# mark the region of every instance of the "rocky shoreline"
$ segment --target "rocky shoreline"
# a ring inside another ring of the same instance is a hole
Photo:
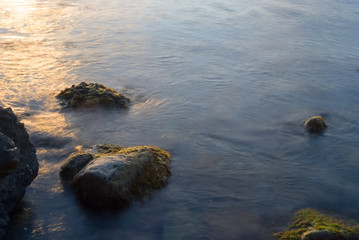
[[[9,215],[18,203],[23,197],[25,193],[25,189],[36,177],[38,173],[38,163],[35,148],[29,140],[29,136],[25,129],[24,124],[20,123],[16,116],[10,108],[7,109],[0,107],[0,132],[4,141],[8,142],[2,146],[2,157],[0,161],[2,168],[1,170],[2,174],[0,178],[0,239],[2,239],[6,232],[9,219]]]
[[[166,185],[171,174],[170,168],[171,154],[155,146],[144,146],[124,147],[117,145],[100,144],[84,150],[82,149],[70,155],[64,162],[59,172],[64,184],[68,184],[83,203],[98,208],[122,208],[130,204],[133,200],[145,198]],[[9,219],[9,215],[25,194],[25,189],[36,178],[39,167],[34,146],[29,140],[29,136],[23,124],[18,119],[11,109],[0,108],[0,240],[5,236]],[[287,230],[274,234],[278,240],[333,240],[340,239],[347,240],[359,240],[359,225],[349,225],[343,220],[334,218],[311,209],[305,209],[297,212]],[[81,107],[89,107],[101,105],[108,107],[128,109],[130,100],[123,95],[101,84],[80,82],[81,83],[62,90],[56,97],[62,100],[66,107],[72,108]],[[322,133],[327,127],[324,119],[318,115],[308,119],[304,125],[307,131],[313,134]]]

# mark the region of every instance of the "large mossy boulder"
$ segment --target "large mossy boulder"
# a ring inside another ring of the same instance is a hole
[[[29,136],[23,124],[19,122],[16,116],[10,108],[5,109],[0,107],[0,169],[0,240],[5,235],[7,223],[9,219],[9,214],[23,197],[25,193],[25,188],[36,178],[38,171],[38,163],[35,148],[29,140]]]
[[[359,225],[353,223],[343,219],[337,218],[324,214],[312,209],[302,209],[304,210],[297,211],[289,226],[287,230],[274,234],[275,237],[279,240],[359,240]]]
[[[56,97],[64,101],[66,107],[78,107],[83,106],[87,107],[101,105],[109,107],[113,107],[127,109],[130,102],[128,98],[121,94],[115,91],[114,89],[108,88],[101,84],[95,83],[90,83],[82,82],[77,85],[73,85],[69,88],[62,90]]]
[[[122,147],[117,145],[97,145],[89,149],[76,152],[68,158],[61,168],[60,175],[64,181],[70,184],[80,199],[86,204],[97,207],[106,208],[120,208],[127,205],[134,199],[139,199],[151,195],[153,191],[162,187],[167,183],[170,175],[170,170],[169,166],[171,154],[157,147],[151,146]]]

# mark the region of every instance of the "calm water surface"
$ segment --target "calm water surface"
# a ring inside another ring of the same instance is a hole
[[[41,168],[38,177],[28,189],[25,197],[15,213],[6,239],[142,239],[146,240],[169,239],[272,239],[272,233],[280,230],[285,226],[295,210],[306,207],[313,207],[359,220],[359,174],[359,40],[359,2],[355,0],[294,1],[284,0],[226,0],[168,1],[154,0],[125,1],[109,0],[94,1],[0,0],[0,105],[13,108],[25,124],[36,147]],[[84,208],[77,202],[72,192],[63,187],[58,176],[59,168],[70,152],[78,145],[88,146],[100,143],[112,143],[126,146],[147,144],[156,145],[171,152],[173,156],[171,167],[173,173],[167,186],[142,203],[136,202],[120,213],[94,212]],[[101,83],[122,92],[134,101],[128,111],[96,109],[63,110],[54,96],[62,89],[82,81]],[[309,135],[302,126],[305,120],[312,115],[322,115],[327,121],[329,129],[321,135]]]

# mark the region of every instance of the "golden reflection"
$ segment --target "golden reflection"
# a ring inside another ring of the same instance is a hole
[[[57,218],[50,216],[53,214],[50,212],[48,217],[51,219],[52,223],[50,224],[46,224],[42,221],[36,222],[36,224],[34,227],[34,228],[31,233],[34,236],[43,236],[43,237],[52,232],[61,232],[66,230],[66,228],[64,224],[64,220],[65,216],[55,217]]]
[[[39,162],[40,166],[41,166],[38,173],[38,177],[43,177],[43,176],[51,174],[58,171],[62,164],[61,163],[55,164],[48,162],[44,160],[40,161]],[[40,151],[40,154],[44,152],[48,153],[50,151],[43,148],[42,149],[38,149],[37,152],[38,154]]]
[[[36,10],[35,3],[35,1],[33,0],[3,0],[1,4],[0,5],[2,8],[3,9],[8,11],[14,14],[18,14],[23,16],[31,12],[32,11]]]
[[[59,108],[57,100],[54,97],[57,91],[67,86],[66,82],[72,82],[76,77],[72,72],[77,63],[69,59],[66,59],[65,44],[61,43],[62,35],[61,29],[65,28],[71,28],[70,24],[63,25],[63,15],[68,13],[66,9],[36,0],[2,0],[0,4],[0,85],[1,89],[0,94],[0,105],[7,107],[12,107],[15,112],[23,117],[23,121],[30,132],[46,132],[55,135],[62,135],[71,136],[66,123],[65,119],[62,114],[57,111]]]
[[[83,151],[83,146],[79,145],[75,147],[75,150],[78,152]]]
[[[36,115],[24,118],[21,121],[25,124],[27,128],[30,132],[34,132],[38,131],[41,132],[45,132],[50,135],[55,136],[57,135],[69,137],[74,137],[73,133],[70,133],[64,115],[58,112],[41,112],[37,114]],[[35,125],[33,124],[36,123]]]
[[[56,185],[55,187],[51,188],[51,191],[56,193],[60,193],[64,192],[64,190],[62,186],[60,185]]]

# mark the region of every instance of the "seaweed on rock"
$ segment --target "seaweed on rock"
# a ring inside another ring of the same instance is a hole
[[[116,145],[97,145],[87,150],[74,153],[67,160],[61,168],[60,175],[64,180],[70,184],[80,199],[85,203],[92,206],[109,208],[116,207],[122,207],[130,203],[133,199],[146,197],[151,195],[153,191],[166,185],[171,174],[169,169],[170,157],[169,153],[155,146],[146,146],[124,147]]]
[[[336,218],[319,212],[319,211],[308,208],[309,209],[305,209],[297,211],[289,226],[287,230],[274,234],[275,237],[279,240],[359,240],[359,225],[349,222],[343,219]]]
[[[83,106],[87,107],[99,105],[103,105],[109,107],[113,107],[127,109],[130,102],[128,98],[121,94],[115,91],[114,89],[108,88],[101,84],[95,83],[90,83],[82,82],[77,85],[73,85],[69,88],[62,90],[56,97],[63,100],[67,107],[76,107]]]

